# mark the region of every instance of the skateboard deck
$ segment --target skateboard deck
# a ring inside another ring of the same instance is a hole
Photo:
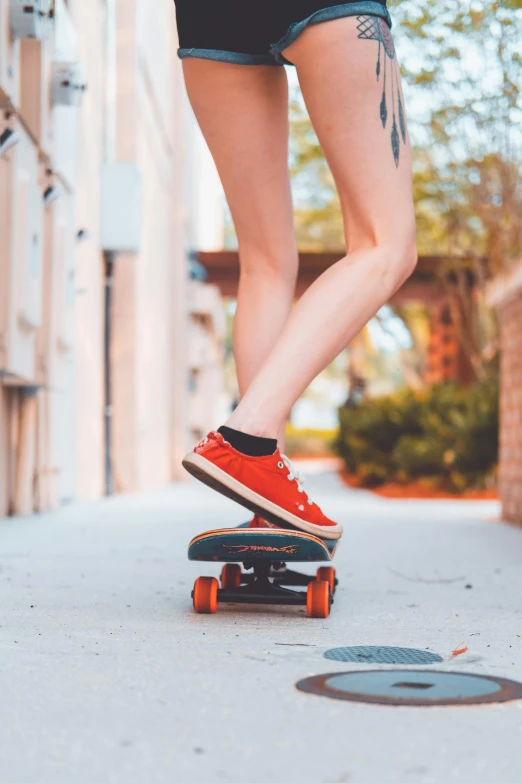
[[[339,541],[325,540],[297,530],[249,528],[247,523],[239,527],[213,530],[199,534],[189,543],[188,560],[226,563],[221,572],[221,589],[216,577],[199,577],[196,581],[192,595],[195,612],[201,613],[214,613],[219,603],[240,603],[305,605],[310,617],[328,617],[337,581],[333,567],[320,567],[315,576],[302,574],[287,568],[287,563],[304,562],[330,562],[334,556]],[[306,591],[287,588],[297,586],[307,587]]]
[[[188,551],[189,560],[224,562],[244,562],[249,560],[264,561],[306,562],[332,561],[338,541],[322,540],[304,532],[240,527],[238,528],[212,530],[197,536],[191,541]]]

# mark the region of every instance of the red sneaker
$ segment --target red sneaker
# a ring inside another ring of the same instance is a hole
[[[192,475],[222,494],[234,500],[277,526],[296,529],[327,539],[339,539],[342,534],[342,526],[327,518],[316,504],[309,499],[297,474],[290,462],[278,449],[272,456],[252,457],[240,453],[227,442],[220,433],[212,431],[184,459],[182,464]]]
[[[255,514],[253,518],[248,525],[248,529],[257,528],[266,528],[277,529],[278,526],[267,521],[257,514]]]

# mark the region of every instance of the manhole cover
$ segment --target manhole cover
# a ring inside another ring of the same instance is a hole
[[[297,683],[297,688],[306,692],[345,700],[399,706],[422,706],[467,705],[506,701],[522,698],[522,684],[517,682],[501,678],[469,674],[435,671],[398,669],[324,674],[302,680]]]
[[[443,661],[442,657],[434,653],[416,649],[394,647],[364,646],[353,646],[349,647],[340,647],[329,649],[324,653],[324,657],[333,660],[343,662],[357,662],[370,664],[425,665],[435,663],[439,663]]]

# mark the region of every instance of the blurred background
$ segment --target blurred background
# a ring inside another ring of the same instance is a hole
[[[187,103],[179,60],[172,0],[34,0],[0,0],[0,516],[29,513],[118,492],[137,492],[181,478],[180,458],[238,402],[230,334],[239,272],[234,231],[215,169]],[[286,451],[301,460],[333,459],[347,484],[398,497],[501,497],[505,518],[522,524],[522,54],[522,1],[403,0],[391,4],[396,45],[404,73],[406,102],[414,154],[414,187],[418,224],[419,263],[414,275],[335,361],[312,384],[292,410]],[[344,253],[341,215],[333,183],[305,111],[294,72],[288,68],[291,90],[291,167],[301,261],[298,295]]]

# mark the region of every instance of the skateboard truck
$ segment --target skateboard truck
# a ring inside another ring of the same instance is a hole
[[[307,585],[317,581],[315,577],[290,571],[291,576],[284,574],[274,576],[272,567],[267,562],[255,562],[244,567],[254,569],[252,574],[240,574],[241,585],[237,586],[218,589],[218,602],[248,603],[263,604],[292,605],[307,606],[307,592],[288,589],[282,585]],[[225,565],[222,572],[222,585],[230,579],[230,566]],[[331,595],[329,606],[333,603],[333,595]]]
[[[329,546],[319,538],[304,533],[279,530],[261,531],[253,529],[238,528],[213,531],[195,537],[189,546],[189,559],[225,562],[221,574],[221,586],[216,577],[199,577],[196,581],[192,593],[193,605],[196,613],[213,614],[220,603],[262,604],[304,606],[309,617],[326,618],[329,614],[337,581],[334,568],[330,566],[321,566],[313,577],[287,568],[286,561],[297,562],[308,562],[331,560],[335,551],[335,542]],[[293,589],[306,586],[306,590]]]
[[[273,580],[273,584],[280,586],[308,586],[310,582],[314,581],[319,577],[304,574],[288,568],[284,562],[278,563],[269,563],[269,577]],[[257,577],[256,567],[261,564],[247,561],[243,565],[245,569],[253,569],[253,573],[242,573],[241,578],[241,583],[248,584],[255,581]],[[338,579],[334,576],[332,590],[333,594],[338,584]],[[334,569],[327,568],[325,570],[329,571]],[[328,579],[324,573],[322,577]]]

